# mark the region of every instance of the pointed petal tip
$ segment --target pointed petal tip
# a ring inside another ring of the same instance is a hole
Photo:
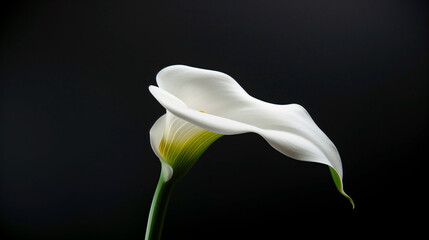
[[[333,179],[337,189],[341,194],[349,200],[352,205],[352,209],[355,209],[355,204],[352,198],[344,192],[343,187],[342,181],[340,176],[339,175],[336,170],[329,166],[329,169],[331,173]]]
[[[352,209],[355,209],[355,205],[354,201],[350,198],[349,199],[352,205]]]
[[[355,209],[355,204],[352,198],[343,191],[340,193],[349,200],[352,206],[352,209]]]

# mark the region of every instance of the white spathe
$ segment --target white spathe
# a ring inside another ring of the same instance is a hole
[[[334,169],[340,179],[339,185],[336,183],[341,193],[350,199],[343,191],[342,182],[343,174],[340,156],[334,144],[315,123],[305,109],[297,104],[278,105],[265,102],[251,96],[232,78],[224,73],[181,65],[174,65],[162,69],[157,76],[158,87],[150,85],[149,90],[162,106],[167,109],[167,114],[161,117],[151,129],[150,134],[152,148],[168,171],[165,175],[170,176],[175,172],[159,152],[159,146],[164,134],[170,127],[167,120],[168,115],[182,119],[198,127],[214,133],[225,135],[231,135],[252,132],[259,134],[274,148],[285,155],[294,159],[325,164]]]

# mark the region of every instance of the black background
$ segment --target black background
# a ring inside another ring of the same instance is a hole
[[[304,106],[321,128],[335,143],[343,159],[345,191],[355,200],[356,210],[336,190],[326,166],[296,161],[282,155],[273,149],[259,136],[252,134],[222,137],[210,147],[185,178],[178,183],[172,197],[164,229],[164,239],[290,239],[294,237],[344,237],[403,232],[416,233],[420,228],[415,223],[424,213],[424,187],[420,186],[425,176],[418,173],[423,167],[427,145],[428,95],[429,9],[426,1],[372,0],[340,1],[296,1],[32,1],[3,5],[2,47],[1,184],[0,195],[1,235],[13,239],[143,239],[150,205],[159,174],[160,164],[150,147],[148,132],[154,122],[165,111],[150,94],[147,87],[155,82],[156,72],[169,65],[182,64],[221,71],[231,75],[253,96],[271,103],[298,103]]]

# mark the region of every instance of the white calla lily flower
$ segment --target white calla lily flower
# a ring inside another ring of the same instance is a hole
[[[184,175],[211,143],[223,135],[232,135],[252,132],[260,135],[274,148],[285,155],[298,160],[321,163],[328,165],[337,188],[341,194],[348,198],[354,207],[353,201],[343,190],[342,178],[343,174],[340,156],[334,144],[315,123],[305,109],[297,104],[278,105],[265,102],[251,96],[232,78],[224,73],[180,65],[176,65],[163,68],[156,77],[158,86],[149,86],[150,92],[167,111],[165,115],[158,119],[150,131],[151,144],[154,151],[161,161],[162,165],[162,178],[165,183]]]

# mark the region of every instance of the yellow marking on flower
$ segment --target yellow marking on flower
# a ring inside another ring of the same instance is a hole
[[[198,112],[205,113],[205,111],[201,110]]]
[[[168,133],[164,133],[158,148],[160,153],[168,165],[170,165],[174,171],[173,178],[177,179],[186,174],[194,164],[210,145],[222,135],[208,131],[176,117],[172,122]]]

